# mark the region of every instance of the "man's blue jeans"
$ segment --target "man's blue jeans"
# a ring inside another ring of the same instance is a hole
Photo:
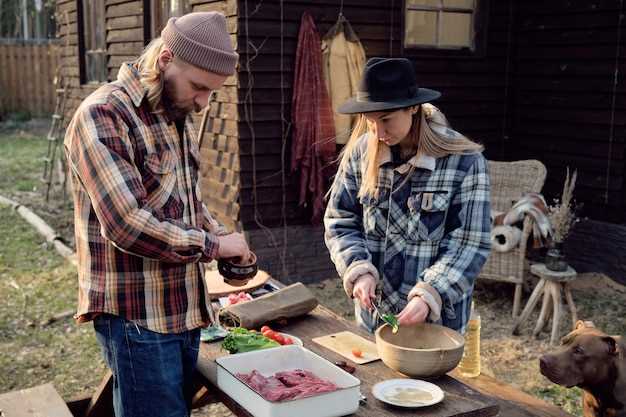
[[[116,417],[189,417],[192,392],[192,381],[198,355],[200,329],[176,334],[162,334],[148,330],[118,316],[103,314],[94,319],[94,328],[106,362],[113,374],[113,392],[114,408]]]

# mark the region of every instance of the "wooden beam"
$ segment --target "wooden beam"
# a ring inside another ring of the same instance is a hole
[[[131,29],[111,30],[107,32],[107,43],[126,42],[142,42],[143,38],[143,28],[135,28]]]
[[[111,371],[108,369],[100,384],[91,398],[85,412],[84,417],[109,417],[114,415],[113,406],[113,377]]]
[[[139,0],[137,1],[133,1],[117,5],[107,6],[106,14],[107,18],[127,16],[136,15],[143,15],[143,1]]]

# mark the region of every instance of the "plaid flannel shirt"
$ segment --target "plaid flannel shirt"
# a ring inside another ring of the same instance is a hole
[[[152,111],[145,97],[146,93],[132,64],[124,63],[120,69],[117,81],[102,86],[82,102],[66,130],[65,148],[74,194],[74,213],[79,285],[77,316],[79,322],[90,320],[98,313],[108,313],[121,316],[151,330],[163,333],[177,333],[202,326],[208,319],[207,303],[202,269],[198,262],[208,262],[217,256],[219,227],[202,202],[198,180],[200,160],[196,134],[190,117],[185,121],[182,138],[178,133],[175,123]]]
[[[490,248],[490,191],[486,159],[480,154],[450,155],[442,158],[414,157],[407,162],[400,161],[398,154],[387,147],[379,168],[378,197],[357,197],[362,175],[362,156],[366,147],[366,138],[362,136],[344,171],[336,177],[325,215],[326,243],[348,295],[352,296],[352,285],[361,274],[370,273],[379,280],[380,313],[400,313],[412,296],[419,295],[428,301],[438,300],[440,311],[433,315],[434,302],[427,302],[431,308],[430,320],[463,332],[469,318],[474,281],[487,258]],[[374,313],[357,308],[357,320],[371,332],[381,323]],[[405,183],[411,164],[416,168]]]

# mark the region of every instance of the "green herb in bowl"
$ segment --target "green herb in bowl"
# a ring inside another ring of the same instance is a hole
[[[392,327],[392,333],[397,333],[399,329],[399,326],[398,321],[396,316],[392,314],[385,314],[381,316],[381,319]]]

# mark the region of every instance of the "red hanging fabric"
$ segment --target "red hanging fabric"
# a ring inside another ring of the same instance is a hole
[[[329,97],[323,77],[321,42],[319,33],[310,14],[306,11],[302,16],[296,55],[292,105],[292,116],[293,136],[291,166],[292,172],[299,172],[300,182],[299,205],[312,204],[312,223],[320,222],[324,209],[324,195],[326,191],[327,173],[329,173],[335,157],[335,137],[334,120]]]

